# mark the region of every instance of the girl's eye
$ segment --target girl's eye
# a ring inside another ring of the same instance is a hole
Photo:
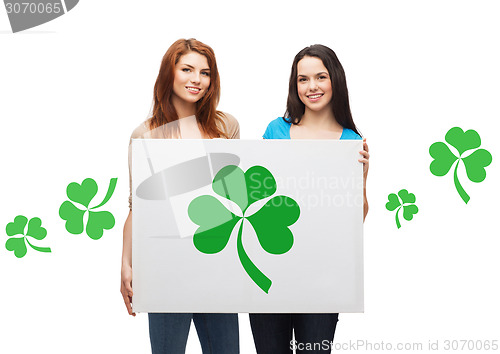
[[[201,74],[208,77],[210,76],[210,73],[208,72],[202,72]]]
[[[328,78],[324,75],[323,75],[318,78],[320,79],[326,79]]]
[[[190,69],[188,68],[183,68],[182,71],[185,72],[190,72]]]
[[[305,78],[299,78],[298,82],[299,81],[300,82],[304,82],[308,80]]]

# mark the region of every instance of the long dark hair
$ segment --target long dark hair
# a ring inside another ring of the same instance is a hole
[[[297,71],[298,62],[306,56],[315,57],[319,58],[327,69],[330,77],[333,92],[333,96],[330,103],[333,114],[338,123],[344,128],[348,128],[360,135],[353,121],[350,109],[345,73],[343,68],[334,51],[324,45],[316,44],[302,49],[295,57],[293,63],[289,83],[289,89],[287,101],[287,106],[284,118],[288,123],[299,124],[305,111],[305,106],[298,96],[297,84],[298,70]]]

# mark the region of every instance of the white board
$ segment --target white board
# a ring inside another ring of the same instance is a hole
[[[132,141],[133,249],[133,307],[135,312],[249,312],[253,313],[276,312],[294,313],[363,312],[363,193],[362,164],[358,162],[362,141],[301,140],[221,140],[136,139]],[[223,224],[216,232],[201,233],[200,223],[206,229]]]

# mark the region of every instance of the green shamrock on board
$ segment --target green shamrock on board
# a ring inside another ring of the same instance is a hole
[[[436,176],[443,176],[447,174],[454,163],[457,161],[454,173],[454,183],[458,193],[465,203],[469,203],[470,197],[463,188],[458,178],[457,171],[461,160],[464,164],[468,178],[472,181],[478,183],[483,181],[486,177],[486,173],[485,169],[492,161],[492,156],[486,149],[478,149],[482,143],[479,134],[473,130],[467,130],[465,133],[460,127],[454,127],[449,130],[445,137],[446,142],[458,150],[459,157],[455,156],[447,145],[442,142],[437,142],[431,145],[429,149],[429,153],[434,159],[430,166],[430,172]],[[465,157],[464,155],[465,151],[477,149]]]
[[[216,175],[212,183],[212,187],[215,193],[235,203],[241,210],[243,217],[238,216],[229,211],[215,196],[203,195],[196,198],[188,206],[188,214],[191,220],[199,226],[193,237],[194,246],[201,252],[207,254],[213,254],[222,251],[227,244],[235,226],[241,219],[237,239],[237,252],[241,263],[250,278],[267,294],[273,282],[251,261],[245,250],[242,241],[242,235],[244,219],[248,220],[255,230],[259,243],[266,252],[277,255],[286,253],[290,250],[294,243],[293,235],[288,227],[298,220],[300,213],[300,208],[293,198],[281,195],[272,197],[256,212],[250,215],[244,215],[249,206],[258,201],[271,196],[276,192],[277,188],[276,182],[271,172],[262,166],[254,166],[243,172],[238,166],[228,165],[221,169]]]
[[[63,202],[59,209],[59,216],[66,221],[65,226],[66,230],[72,234],[79,234],[83,233],[84,227],[84,214],[88,211],[88,218],[85,230],[89,237],[96,240],[102,237],[104,229],[108,230],[114,227],[115,223],[114,215],[107,211],[94,211],[107,203],[112,196],[116,186],[117,178],[111,178],[107,193],[102,202],[93,207],[89,207],[91,201],[97,193],[98,189],[97,183],[91,178],[87,178],[80,184],[73,182],[68,185],[66,190],[68,198],[72,201],[67,201]],[[80,209],[73,203],[77,203],[84,207]]]
[[[29,241],[28,236],[40,241],[46,237],[47,233],[46,229],[41,226],[42,223],[40,218],[36,217],[29,220],[23,215],[19,215],[14,218],[14,221],[7,224],[6,227],[6,234],[11,237],[6,241],[5,247],[9,251],[14,251],[14,255],[18,258],[21,258],[25,256],[27,252],[27,248],[26,243],[32,248],[37,251],[42,252],[50,253],[51,249],[47,247],[39,247],[34,245]],[[26,234],[24,232],[27,224],[28,226]],[[21,237],[12,237],[16,235],[21,235]]]
[[[407,189],[403,189],[398,192],[398,195],[392,193],[388,195],[388,200],[389,200],[386,204],[386,210],[393,211],[397,209],[396,215],[395,216],[397,228],[401,228],[401,226],[398,215],[402,207],[403,209],[403,217],[408,221],[412,220],[414,215],[418,213],[418,208],[415,204],[416,198],[413,193],[408,193]]]

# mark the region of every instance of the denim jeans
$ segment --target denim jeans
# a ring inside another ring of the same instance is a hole
[[[256,348],[258,354],[289,354],[293,353],[294,343],[298,353],[330,353],[338,318],[338,313],[331,314],[250,314],[250,322]],[[292,329],[295,333],[295,342],[292,342]]]
[[[195,325],[201,345],[204,354],[239,354],[239,342],[238,319],[237,314],[176,313],[149,313],[149,329],[152,354],[184,354],[191,322],[192,318]]]

